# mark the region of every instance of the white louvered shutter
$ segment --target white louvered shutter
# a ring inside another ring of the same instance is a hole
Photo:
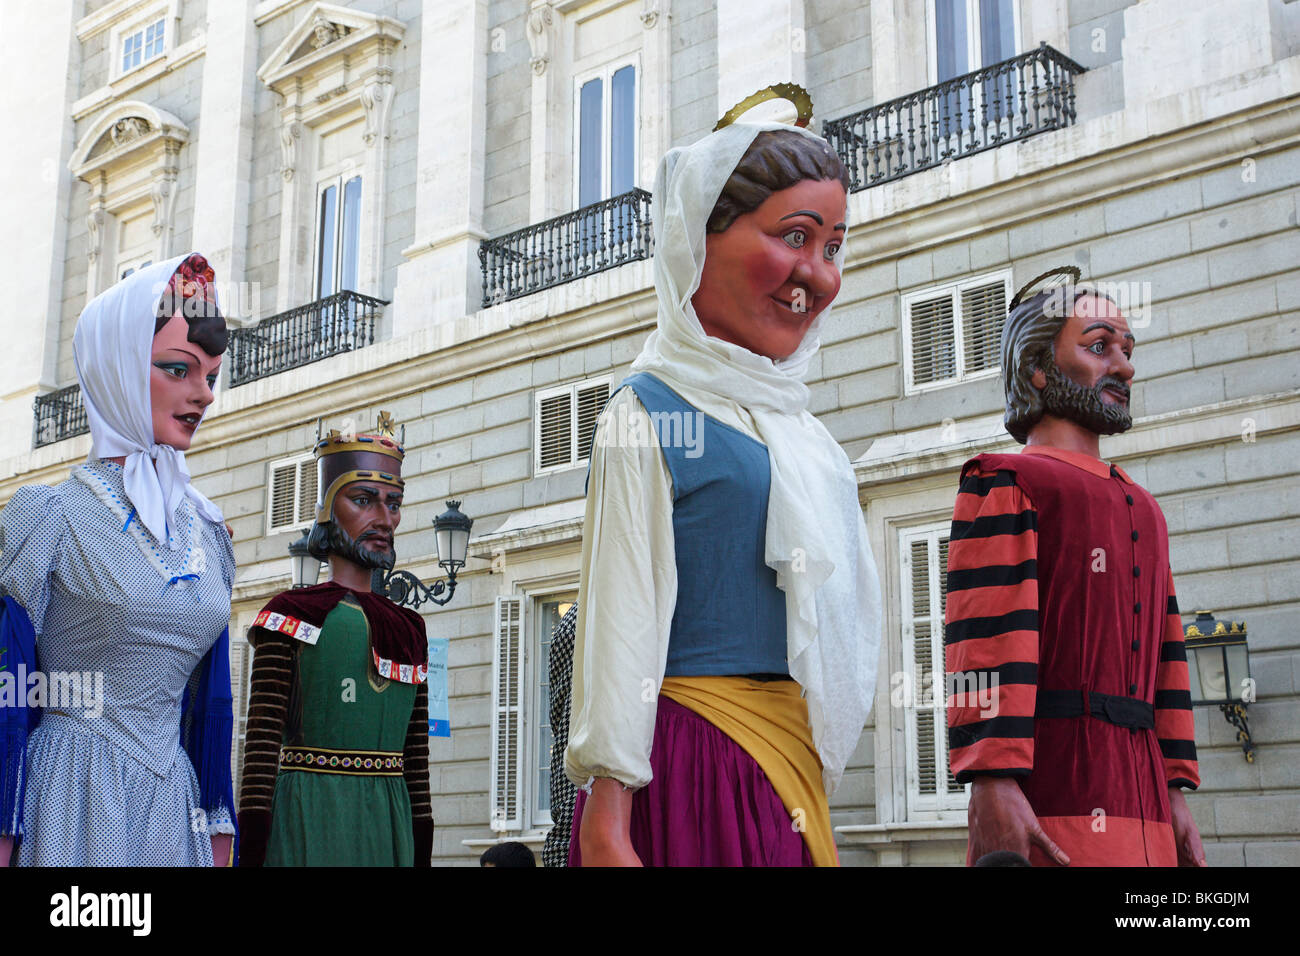
[[[232,755],[233,760],[232,777],[236,799],[239,793],[243,769],[251,683],[251,668],[253,649],[245,640],[232,637],[230,648],[231,685],[232,693],[232,710],[234,721],[235,746]]]
[[[933,676],[933,647],[930,608],[928,543],[925,536],[911,539],[905,563],[905,581],[910,590],[910,666],[907,670],[912,683],[914,719],[915,784],[918,795],[928,796],[936,793],[935,717],[931,699],[934,686],[926,681]]]
[[[948,767],[946,718],[947,684],[944,668],[943,622],[946,611],[946,578],[948,547],[948,529],[931,528],[903,533],[902,552],[904,667],[911,683],[912,703],[907,709],[908,773],[907,787],[909,811],[933,811],[959,808],[965,804],[965,789],[955,781]]]
[[[949,293],[939,297],[917,301],[910,304],[909,319],[912,385],[922,385],[940,381],[956,376],[953,298]]]
[[[601,383],[585,388],[579,388],[577,392],[576,414],[577,422],[577,461],[589,459],[593,441],[597,418],[609,398],[609,383]]]
[[[1000,341],[1006,315],[1006,284],[1000,280],[994,283],[962,289],[960,294],[963,346],[963,374],[970,374],[997,367],[1000,363]]]
[[[537,465],[538,469],[570,464],[572,460],[573,441],[572,394],[568,392],[538,399],[537,416]]]
[[[491,828],[498,831],[522,829],[522,798],[523,773],[522,720],[524,658],[522,643],[522,599],[517,597],[497,597],[495,605],[495,626],[494,677],[492,711],[492,748],[490,788]]]
[[[268,491],[269,532],[294,526],[296,519],[297,478],[298,463],[290,462],[274,466],[271,472],[270,487]]]
[[[317,464],[314,458],[309,457],[299,463],[298,468],[297,523],[303,523],[314,522],[316,515],[317,481]]]

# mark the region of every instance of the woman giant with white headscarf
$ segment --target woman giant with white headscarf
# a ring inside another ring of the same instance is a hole
[[[190,484],[184,453],[209,404],[228,334],[216,304],[213,273],[203,257],[192,253],[142,269],[98,296],[83,311],[74,334],[74,353],[93,443],[88,460],[58,487],[22,486],[0,515],[0,585],[9,622],[24,616],[50,696],[24,745],[10,736],[0,759],[0,855],[7,858],[14,844],[19,865],[207,865],[227,863],[234,828],[231,816],[228,628],[235,559],[220,510]],[[56,685],[80,691],[55,695]]]
[[[836,864],[827,804],[864,727],[874,691],[881,611],[879,585],[849,460],[825,428],[807,410],[809,392],[803,381],[841,277],[847,180],[839,159],[821,138],[788,126],[737,124],[664,156],[653,197],[658,327],[600,418],[591,457],[566,774],[588,792],[578,798],[572,863]]]

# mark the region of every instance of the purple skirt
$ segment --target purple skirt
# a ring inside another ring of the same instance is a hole
[[[787,810],[756,761],[734,741],[701,716],[665,696],[660,695],[650,758],[653,780],[634,794],[630,825],[631,844],[645,866],[813,866],[812,859]],[[569,866],[582,866],[579,832],[587,794],[579,789],[574,809]]]

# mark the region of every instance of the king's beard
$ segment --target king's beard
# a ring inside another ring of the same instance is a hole
[[[354,539],[344,530],[339,522],[336,520],[329,523],[327,534],[327,551],[364,568],[371,569],[391,570],[395,562],[395,548],[385,551],[373,551],[363,546],[358,539]]]
[[[1071,421],[1099,435],[1109,435],[1124,432],[1132,426],[1132,420],[1127,405],[1105,402],[1102,393],[1105,388],[1113,387],[1128,395],[1130,390],[1123,382],[1113,376],[1104,376],[1091,388],[1080,385],[1063,374],[1049,354],[1043,357],[1042,369],[1046,378],[1046,386],[1040,391],[1045,413]]]

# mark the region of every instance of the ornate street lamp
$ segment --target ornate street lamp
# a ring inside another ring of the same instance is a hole
[[[386,573],[377,570],[372,577],[372,590],[388,598],[397,604],[417,609],[426,602],[441,606],[446,605],[454,595],[457,572],[466,565],[469,536],[473,521],[459,510],[460,500],[446,501],[448,509],[434,520],[435,542],[439,565],[446,573],[446,580],[438,580],[429,585],[423,583],[411,573],[403,570],[396,570]]]
[[[289,545],[288,549],[291,560],[291,573],[292,587],[296,589],[315,585],[318,581],[322,564],[310,554],[307,543],[309,535],[309,531],[304,531],[302,537],[294,541]]]
[[[1227,721],[1235,728],[1247,762],[1253,763],[1255,746],[1252,741],[1246,714],[1247,705],[1255,699],[1253,681],[1250,676],[1246,623],[1217,621],[1209,612],[1198,612],[1196,621],[1184,628],[1189,669],[1190,693],[1193,705],[1218,704]]]

